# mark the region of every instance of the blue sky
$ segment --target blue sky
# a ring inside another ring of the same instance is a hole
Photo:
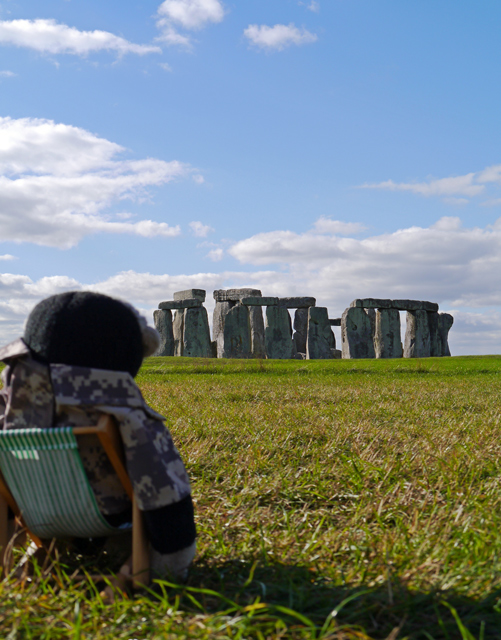
[[[287,0],[240,2],[217,0],[114,1],[80,0],[0,0],[0,343],[20,335],[26,315],[40,298],[67,289],[90,288],[131,300],[147,314],[177,290],[192,287],[208,289],[208,309],[213,288],[257,285],[265,295],[311,295],[335,317],[356,297],[411,298],[433,300],[456,317],[450,340],[453,354],[499,353],[501,349],[501,294],[499,290],[501,235],[501,130],[499,126],[499,41],[501,5],[493,0],[480,3],[457,1]]]

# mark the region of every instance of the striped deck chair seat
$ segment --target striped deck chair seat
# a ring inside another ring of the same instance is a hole
[[[68,537],[91,538],[114,535],[132,528],[132,578],[135,586],[149,583],[149,544],[145,533],[142,513],[139,509],[125,465],[124,454],[119,430],[112,416],[102,414],[96,426],[42,429],[38,428],[0,430],[0,569],[6,566],[6,553],[9,541],[8,507],[21,519],[33,541],[39,546],[43,546],[43,540]],[[78,449],[77,438],[81,435],[93,435],[98,439],[132,503],[132,524],[117,528],[110,525],[100,513],[95,496],[86,475]]]
[[[39,429],[35,428],[22,430],[13,429],[0,432],[0,468],[29,530],[41,538],[88,537],[109,536],[124,530],[110,526],[101,514],[80,457],[76,438],[71,427],[63,428]]]

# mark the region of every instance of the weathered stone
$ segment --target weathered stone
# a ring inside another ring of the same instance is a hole
[[[342,357],[342,351],[338,349],[331,349],[332,357],[334,359],[341,359]]]
[[[237,304],[230,309],[225,317],[223,335],[223,358],[252,358],[251,343],[251,336],[249,310],[245,305]]]
[[[330,359],[333,357],[332,350],[336,348],[335,339],[329,324],[328,311],[326,307],[309,307],[308,312],[307,352],[307,359]]]
[[[451,356],[451,354],[448,342],[448,335],[454,321],[454,317],[450,314],[446,313],[439,313],[438,316],[438,326],[439,338],[441,345],[441,355],[445,357]]]
[[[217,357],[223,357],[224,347],[224,328],[225,318],[230,309],[234,306],[234,302],[225,301],[223,302],[216,302],[213,314],[213,339],[217,344]]]
[[[247,297],[240,298],[240,302],[248,306],[273,306],[278,304],[278,298],[274,297],[266,297],[251,296]]]
[[[306,348],[308,324],[308,309],[304,308],[298,308],[295,312],[293,326],[294,331],[293,336],[293,341],[297,352],[306,354]]]
[[[185,309],[175,310],[173,321],[173,328],[174,350],[174,356],[183,356],[183,340],[184,318]]]
[[[291,335],[291,322],[289,313],[286,307],[270,306],[266,308],[265,335],[265,342],[267,357],[273,359],[289,359],[297,357],[297,353]]]
[[[422,309],[414,311],[407,311],[407,315],[406,330],[404,346],[404,357],[413,358],[430,356],[430,333],[428,321],[428,313]]]
[[[175,292],[173,298],[174,296],[174,301],[184,300],[191,299],[199,299],[202,303],[205,302],[206,296],[206,291],[198,289],[189,289],[183,291]]]
[[[224,302],[226,301],[239,302],[241,298],[246,297],[261,296],[261,291],[256,289],[246,288],[238,288],[240,289],[215,290],[213,293],[214,300],[217,302]]]
[[[169,310],[155,310],[153,313],[155,327],[160,335],[160,344],[154,355],[159,356],[174,356],[174,340],[173,333],[172,312]]]
[[[357,307],[369,309],[392,308],[392,301],[388,299],[382,299],[366,298],[364,299],[357,299],[353,301],[350,305],[350,307]]]
[[[218,357],[217,350],[217,342],[215,341],[211,341],[211,356],[212,358],[216,358]]]
[[[397,309],[381,308],[376,313],[376,322],[374,340],[374,345],[376,358],[401,358],[403,354],[402,351],[400,321],[400,314]]]
[[[316,299],[313,297],[285,297],[281,298],[278,298],[278,306],[289,309],[296,308],[305,308],[314,307],[316,303]]]
[[[248,306],[251,336],[251,351],[254,358],[263,359],[266,357],[265,341],[265,332],[262,308],[259,306]]]
[[[189,299],[170,301],[163,301],[158,304],[159,309],[167,310],[168,309],[173,310],[180,309],[193,308],[200,307],[202,303],[199,299],[193,298]]]
[[[341,326],[341,318],[337,318],[333,319],[329,319],[329,322],[331,326]]]
[[[183,349],[183,356],[190,357],[210,358],[212,354],[211,347],[210,332],[208,320],[207,311],[203,306],[198,308],[187,308],[184,312]]]
[[[439,335],[439,314],[436,312],[427,312],[430,337],[430,356],[435,357],[440,357],[442,354],[442,346],[441,341]]]
[[[373,340],[373,334],[370,317],[362,307],[350,307],[343,312],[341,325],[342,343],[342,358],[374,358],[375,354]]]
[[[374,340],[374,338],[376,327],[376,310],[373,308],[364,308],[365,313],[366,313],[369,318],[371,325],[372,340]]]
[[[423,305],[422,301],[402,299],[392,300],[393,308],[395,309],[405,311],[415,311],[423,309]]]
[[[426,301],[422,301],[422,307],[425,311],[432,312],[438,312],[439,306],[437,303],[434,303]]]

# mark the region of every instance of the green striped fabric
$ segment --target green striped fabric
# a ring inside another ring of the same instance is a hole
[[[40,429],[15,429],[0,431],[0,468],[11,491],[21,511],[28,528],[41,538],[64,537],[93,537],[110,535],[119,531],[107,523],[99,511],[96,500],[84,470],[72,428],[62,428]]]

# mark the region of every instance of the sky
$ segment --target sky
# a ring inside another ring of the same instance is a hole
[[[176,291],[193,287],[207,290],[207,309],[212,312],[214,288],[258,287],[265,296],[313,295],[334,319],[357,297],[428,299],[455,316],[450,338],[452,355],[501,354],[501,128],[499,124],[501,3],[497,0],[419,0],[273,0],[234,1],[226,0],[0,0],[0,345],[21,336],[27,314],[41,298],[67,290],[91,289],[131,301],[152,321],[152,310]]]

